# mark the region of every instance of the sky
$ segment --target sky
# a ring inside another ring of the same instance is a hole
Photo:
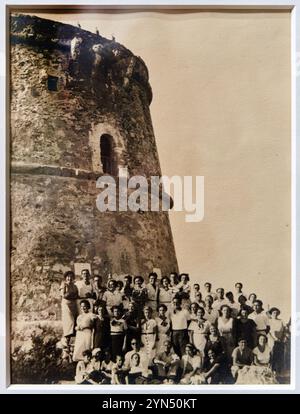
[[[289,317],[291,272],[290,243],[291,218],[290,211],[290,14],[286,12],[153,12],[106,11],[97,13],[71,14],[39,14],[39,16],[75,25],[79,22],[82,28],[94,32],[97,26],[101,35],[108,38],[114,35],[116,40],[144,59],[149,71],[154,97],[150,107],[162,171],[166,176],[204,176],[204,219],[197,223],[186,223],[185,212],[170,212],[170,218],[180,271],[189,272],[192,279],[200,282],[211,281],[214,289],[222,286],[231,291],[236,280],[244,283],[246,293],[257,292],[267,306],[279,306],[285,318]]]

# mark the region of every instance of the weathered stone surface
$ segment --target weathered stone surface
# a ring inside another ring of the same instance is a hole
[[[116,167],[127,167],[130,175],[138,174],[148,177],[161,174],[149,108],[151,90],[148,80],[148,71],[143,61],[134,55],[122,45],[78,28],[26,15],[13,15],[11,21],[11,270],[12,316],[15,321],[31,323],[39,321],[60,321],[59,287],[64,270],[74,269],[74,262],[91,263],[92,273],[109,274],[146,274],[154,268],[161,268],[163,275],[178,268],[167,212],[109,212],[101,213],[96,207],[96,198],[99,191],[96,187],[96,178],[103,174],[100,153],[100,138],[103,133],[113,136]],[[82,40],[74,61],[71,56],[71,43],[75,36],[80,36]],[[49,76],[57,80],[57,90],[49,90]]]

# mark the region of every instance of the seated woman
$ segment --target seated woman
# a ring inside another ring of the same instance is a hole
[[[257,347],[253,349],[254,360],[254,364],[251,368],[248,373],[248,379],[249,383],[256,384],[276,384],[277,382],[275,374],[271,369],[272,365],[272,351],[266,342],[268,341],[266,336],[261,333],[258,337],[258,343]]]
[[[207,340],[207,342],[205,348],[205,354],[207,355],[208,349],[212,349],[218,358],[219,357],[221,356],[224,360],[226,356],[225,351],[226,353],[226,345],[225,340],[224,338],[220,336],[219,332],[216,326],[212,325],[211,325],[209,329],[209,334]]]
[[[117,355],[116,358],[116,362],[113,364],[112,369],[112,378],[111,383],[114,384],[128,384],[128,370],[125,368],[124,363],[124,357],[121,355]]]
[[[253,361],[253,354],[251,349],[247,346],[247,342],[244,338],[240,338],[238,342],[238,346],[234,349],[232,354],[233,364],[231,368],[232,375],[235,380],[239,379],[239,383],[244,383],[242,379],[241,378],[246,371],[248,370],[243,368],[249,368]]]
[[[224,358],[223,360],[221,355],[218,356],[212,347],[207,352],[207,357],[205,361],[204,368],[205,373],[204,374],[205,382],[209,384],[218,384],[223,383],[225,379],[224,370]]]
[[[96,348],[92,350],[91,370],[89,377],[91,381],[96,384],[100,383],[102,379],[101,372],[101,359],[102,355],[101,350],[100,348]]]
[[[131,356],[131,367],[128,374],[128,383],[131,384],[145,384],[148,382],[149,370],[144,368],[141,364],[140,357],[141,356],[137,353],[133,353]]]
[[[76,384],[90,384],[94,383],[90,380],[90,374],[93,370],[92,363],[91,365],[92,356],[92,352],[89,350],[84,350],[82,354],[83,358],[83,360],[81,360],[77,363],[75,380]]]
[[[185,353],[182,357],[180,366],[181,370],[181,377],[180,384],[194,384],[203,383],[203,378],[200,374],[202,373],[204,359],[201,355],[197,355],[195,347],[191,344],[187,344],[185,348]]]

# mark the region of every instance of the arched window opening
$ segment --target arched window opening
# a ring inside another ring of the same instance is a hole
[[[103,174],[104,173],[112,175],[116,175],[115,161],[113,145],[113,139],[110,135],[106,134],[103,134],[100,139],[100,147],[101,161],[103,170]]]

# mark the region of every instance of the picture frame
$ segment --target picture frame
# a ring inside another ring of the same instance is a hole
[[[0,302],[1,326],[1,342],[0,353],[2,360],[1,381],[1,393],[10,394],[25,393],[58,393],[83,394],[95,392],[104,394],[108,392],[112,394],[133,392],[137,394],[148,393],[154,394],[183,393],[195,394],[206,393],[267,393],[294,393],[300,389],[299,381],[300,361],[296,354],[296,350],[299,346],[299,300],[300,294],[297,274],[299,255],[299,230],[297,222],[297,215],[299,208],[299,166],[297,160],[297,156],[299,149],[299,103],[300,81],[299,57],[300,33],[299,26],[300,8],[299,1],[231,1],[230,3],[222,1],[192,1],[184,4],[174,3],[170,1],[152,2],[119,1],[117,5],[113,2],[101,2],[97,1],[79,2],[67,6],[61,1],[42,1],[29,3],[22,1],[13,1],[1,3],[1,15],[3,24],[1,26],[1,58],[3,62],[1,77],[2,86],[6,86],[6,95],[1,95],[1,112],[3,129],[1,142],[2,148],[1,154],[2,160],[1,178],[1,187],[3,196],[1,202],[1,230],[6,239],[1,238],[1,292],[2,298]],[[9,63],[8,59],[9,43],[7,29],[9,12],[17,10],[52,10],[58,8],[65,10],[90,11],[102,9],[119,10],[137,10],[150,11],[171,9],[182,10],[216,10],[229,12],[235,10],[250,11],[279,10],[289,10],[291,15],[291,143],[291,207],[291,238],[292,242],[291,263],[292,273],[291,277],[292,307],[291,322],[292,326],[291,377],[291,384],[281,385],[237,385],[230,387],[223,385],[196,386],[190,385],[165,386],[153,385],[133,386],[103,385],[99,386],[79,385],[10,385],[10,293],[8,248],[10,237],[9,214],[9,186],[10,150],[8,137],[9,133],[9,115],[8,111],[9,87]]]

